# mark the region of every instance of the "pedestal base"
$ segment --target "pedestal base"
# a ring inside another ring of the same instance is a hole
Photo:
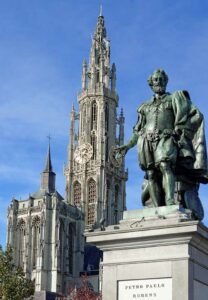
[[[95,245],[103,251],[102,273],[101,275],[103,300],[126,300],[143,299],[166,300],[208,300],[208,230],[203,224],[198,221],[191,220],[191,215],[178,207],[172,207],[172,212],[167,213],[167,208],[161,208],[159,213],[155,214],[147,209],[142,210],[125,212],[123,220],[117,225],[107,227],[105,231],[86,232],[87,242]]]

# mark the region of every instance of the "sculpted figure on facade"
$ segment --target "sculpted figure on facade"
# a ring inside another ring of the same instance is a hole
[[[187,91],[177,91],[171,94],[165,91],[168,81],[168,77],[164,70],[158,69],[149,77],[148,82],[154,93],[153,97],[148,101],[139,106],[137,110],[138,114],[138,120],[133,130],[133,135],[129,142],[125,145],[115,149],[115,157],[118,162],[125,153],[137,144],[139,165],[145,173],[145,177],[142,189],[142,202],[144,206],[167,206],[181,203],[183,207],[191,210],[195,218],[199,219],[203,219],[203,208],[198,195],[199,183],[208,183],[207,168],[207,159],[206,144],[204,132],[204,119],[201,113],[192,102]]]

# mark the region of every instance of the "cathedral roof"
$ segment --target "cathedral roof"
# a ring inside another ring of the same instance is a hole
[[[31,195],[32,198],[36,199],[40,199],[44,197],[45,195],[49,194],[46,190],[40,189],[32,194]],[[53,194],[57,195],[56,196],[59,200],[63,200],[64,199],[56,190]]]

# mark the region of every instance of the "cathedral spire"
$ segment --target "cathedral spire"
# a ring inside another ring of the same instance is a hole
[[[47,150],[46,162],[45,167],[41,175],[41,189],[47,191],[48,193],[52,193],[55,192],[55,181],[56,175],[53,171],[52,167],[51,158],[50,142],[50,138],[49,136],[48,152]]]
[[[94,38],[98,38],[101,39],[106,38],[106,31],[104,19],[104,17],[101,13],[101,15],[99,15],[96,28],[94,36]]]
[[[91,49],[90,53],[89,66],[84,62],[82,68],[82,90],[89,89],[94,93],[98,91],[103,87],[109,89],[110,77],[110,42],[107,38],[104,17],[102,14],[102,6],[101,4],[100,12],[92,41]],[[88,77],[88,80],[85,79]]]
[[[48,150],[46,159],[46,163],[45,167],[44,172],[51,172],[52,170],[51,156],[50,145],[50,139],[51,139],[49,135],[48,139],[49,137]]]

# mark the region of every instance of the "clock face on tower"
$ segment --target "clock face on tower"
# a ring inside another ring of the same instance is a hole
[[[91,158],[93,153],[93,149],[91,145],[92,144],[87,143],[80,145],[75,151],[74,155],[74,159],[77,163],[82,164],[87,163]]]

